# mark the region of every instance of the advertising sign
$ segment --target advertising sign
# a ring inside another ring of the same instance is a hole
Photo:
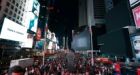
[[[135,54],[136,56],[136,58],[140,59],[140,36],[135,36],[131,37],[132,46]]]
[[[137,4],[140,0],[129,0],[130,5],[131,7]]]
[[[36,0],[34,0],[32,8],[32,12],[37,16],[39,16],[39,9],[40,5],[38,1]]]
[[[22,48],[32,48],[33,46],[33,36],[29,35],[31,34],[26,33],[26,38],[25,38],[23,43],[21,45]]]
[[[5,39],[16,41],[24,42],[23,41],[25,40],[22,40],[26,38],[25,32],[26,34],[27,30],[25,27],[18,24],[6,18],[5,18],[3,23],[2,30],[0,36],[0,38]]]
[[[39,12],[40,8],[39,10],[40,6],[40,5],[38,1],[36,0],[29,0],[27,4],[26,3],[27,7],[26,5],[26,11],[31,12],[32,12],[37,16],[39,16]]]
[[[139,28],[140,28],[140,6],[137,7],[133,9],[132,10],[135,23],[136,27]]]
[[[36,32],[37,30],[38,18],[37,16],[30,12],[28,14],[29,18],[28,16],[28,22],[25,24],[28,24],[28,28],[27,26],[29,32],[30,31]]]

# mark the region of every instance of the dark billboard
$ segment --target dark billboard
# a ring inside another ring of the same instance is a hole
[[[127,28],[123,28],[121,29],[115,30],[104,35],[99,37],[98,40],[98,44],[103,44],[100,48],[101,52],[111,55],[122,56],[129,57],[133,57],[133,55],[131,45],[129,34],[128,29]]]

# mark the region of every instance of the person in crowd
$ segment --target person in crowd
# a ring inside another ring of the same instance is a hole
[[[8,72],[8,75],[24,75],[25,71],[25,69],[24,69],[20,66],[16,65],[16,66],[11,67]]]

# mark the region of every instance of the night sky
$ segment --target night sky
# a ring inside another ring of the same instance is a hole
[[[76,29],[77,26],[78,28],[78,0],[45,0],[47,1],[43,0],[39,0],[42,7],[42,4],[44,7],[44,5],[48,7],[53,7],[53,9],[48,11],[49,10],[44,10],[44,8],[40,8],[40,14],[39,27],[43,29],[45,25],[46,17],[45,18],[41,18],[41,16],[47,16],[45,15],[49,14],[48,25],[48,27],[51,31],[56,33],[56,36],[60,39],[58,40],[62,40],[63,35],[64,36],[68,36],[70,40],[71,38],[71,33],[72,29]]]

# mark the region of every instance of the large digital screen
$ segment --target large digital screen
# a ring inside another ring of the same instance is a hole
[[[72,43],[71,44],[73,45],[71,45],[74,50],[77,51],[81,51],[90,50],[91,48],[90,44],[91,46],[90,41],[90,34],[88,30],[84,30],[84,31],[74,36],[73,39]]]
[[[26,11],[31,12],[32,12],[37,16],[39,16],[40,5],[38,1],[36,0],[29,0],[26,5],[28,5],[26,7]]]
[[[136,58],[140,59],[140,36],[133,36],[132,38],[131,36],[131,41],[132,45]]]
[[[0,38],[5,39],[16,41],[24,42],[23,41],[25,40],[22,40],[26,38],[26,36],[27,28],[12,21],[6,18],[5,18],[2,26],[1,35],[0,33]]]
[[[140,6],[135,7],[137,8],[132,9],[134,19],[136,27],[139,28],[140,28]]]
[[[32,48],[33,46],[33,36],[29,35],[31,34],[26,33],[26,38],[25,38],[23,43],[22,41],[21,47],[24,48]]]
[[[130,5],[131,7],[135,5],[139,2],[140,2],[140,0],[129,0]]]
[[[30,22],[26,24],[28,24],[28,31],[31,31],[36,32],[37,30],[38,21],[38,17],[32,13],[30,13],[32,12],[28,13],[29,18],[28,16],[29,20],[28,18],[29,21],[27,22]]]

